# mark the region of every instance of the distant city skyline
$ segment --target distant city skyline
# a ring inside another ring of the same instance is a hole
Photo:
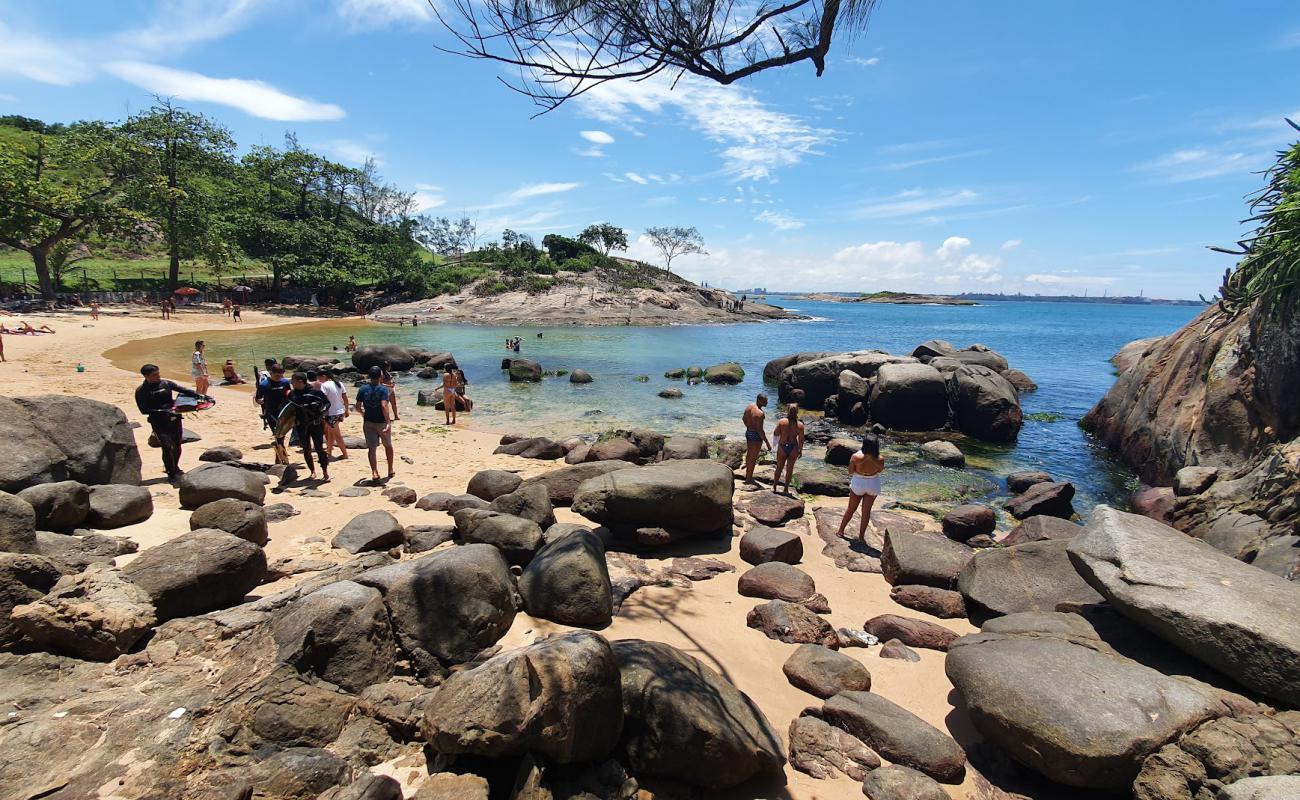
[[[448,39],[424,0],[232,0],[226,3],[129,0],[112,3],[0,1],[0,112],[63,122],[86,118],[121,119],[163,95],[226,124],[243,147],[282,143],[286,131],[332,158],[355,165],[374,157],[386,178],[413,192],[426,213],[475,217],[489,240],[508,227],[531,234],[570,233],[605,219],[629,230],[629,257],[658,261],[641,231],[652,225],[694,225],[703,233],[709,254],[674,261],[674,272],[718,286],[764,285],[798,291],[1148,295],[1177,300],[1212,294],[1232,257],[1207,250],[1245,235],[1246,196],[1258,188],[1275,151],[1296,139],[1283,117],[1300,115],[1300,5],[1268,0],[1240,7],[1172,2],[1067,6],[1018,0],[990,7],[948,2],[882,3],[865,36],[835,43],[824,78],[801,64],[725,88],[696,78],[609,83],[537,119],[533,105],[500,85],[496,66],[439,52]]]

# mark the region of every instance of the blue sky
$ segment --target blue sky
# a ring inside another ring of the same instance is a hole
[[[820,290],[1004,291],[1132,294],[1183,298],[1212,293],[1231,258],[1204,249],[1240,237],[1244,203],[1274,151],[1293,139],[1282,117],[1300,118],[1300,5],[1294,2],[1194,3],[1168,1],[1077,3],[884,0],[865,35],[836,43],[822,79],[802,63],[727,88],[693,79],[610,84],[535,120],[531,101],[501,87],[494,65],[447,55],[433,46],[447,39],[422,0],[230,0],[226,2],[0,0],[0,111],[60,121],[88,118],[121,119],[163,94],[222,121],[243,145],[281,143],[286,130],[336,159],[354,164],[373,154],[387,178],[414,192],[430,213],[476,216],[483,231],[572,232],[607,219],[637,234],[649,225],[696,225],[711,253],[675,262],[684,274],[719,286]],[[631,254],[653,260],[653,251],[640,239]]]

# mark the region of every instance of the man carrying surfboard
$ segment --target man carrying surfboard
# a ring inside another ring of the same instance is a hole
[[[159,441],[163,463],[169,482],[176,482],[183,473],[179,465],[182,445],[182,430],[181,417],[173,394],[201,402],[209,400],[205,396],[169,380],[162,379],[159,368],[153,364],[144,364],[140,370],[144,380],[135,392],[135,398],[139,411],[146,415],[153,432]]]

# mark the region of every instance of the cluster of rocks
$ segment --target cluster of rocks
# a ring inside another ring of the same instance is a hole
[[[450,352],[437,352],[395,344],[369,344],[359,346],[351,355],[350,364],[335,357],[325,357],[298,355],[284,356],[280,362],[288,372],[312,370],[334,375],[343,379],[357,381],[364,380],[367,372],[372,366],[380,366],[392,374],[409,373],[421,379],[438,379],[446,367],[457,368],[456,358]]]
[[[979,344],[960,350],[945,341],[932,340],[917,347],[910,356],[898,356],[875,350],[840,353],[813,352],[792,354],[770,361],[764,369],[765,378],[779,382],[779,400],[821,411],[849,425],[879,424],[892,429],[914,431],[956,430],[976,438],[993,441],[1015,441],[1024,420],[1018,394],[1036,387],[1020,372],[1010,369],[1005,358]]]

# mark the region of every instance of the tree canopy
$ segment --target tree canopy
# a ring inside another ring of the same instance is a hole
[[[695,227],[672,226],[647,227],[645,233],[664,259],[666,271],[671,272],[672,261],[679,256],[689,254],[706,254],[703,237]]]

